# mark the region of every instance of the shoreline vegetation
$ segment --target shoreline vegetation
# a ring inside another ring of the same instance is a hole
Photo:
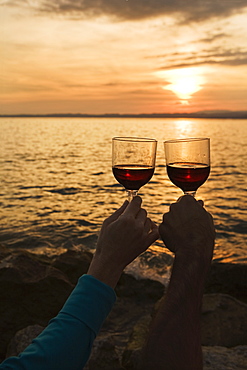
[[[113,113],[97,114],[75,113],[60,113],[38,114],[0,114],[0,118],[62,118],[116,118],[203,118],[210,119],[208,118],[217,119],[247,119],[247,111],[239,111],[217,110],[213,111],[208,110],[204,111],[200,111],[191,113],[155,113],[147,114],[149,113],[135,114],[127,114]]]

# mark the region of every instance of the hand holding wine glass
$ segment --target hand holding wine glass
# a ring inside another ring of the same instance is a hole
[[[113,173],[117,181],[124,186],[128,194],[129,202],[138,192],[138,190],[150,180],[154,174],[157,144],[155,139],[132,137],[116,137],[112,139],[112,167]]]
[[[173,183],[175,185],[183,190],[184,194],[195,196],[197,190],[208,178],[210,171],[210,138],[190,138],[188,139],[182,139],[165,141],[164,144],[165,148],[166,164],[168,176]]]

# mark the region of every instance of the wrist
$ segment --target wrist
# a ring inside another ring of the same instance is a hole
[[[103,261],[100,255],[99,256],[96,252],[89,267],[87,274],[88,274],[93,276],[102,282],[108,285],[114,289],[123,271],[123,268],[121,268],[115,264],[110,261]]]
[[[207,276],[209,269],[211,265],[211,261],[212,257],[206,256],[201,252],[196,253],[192,252],[187,253],[187,251],[179,251],[175,254],[174,265],[175,269],[179,271],[184,275],[196,280],[194,283],[201,283],[203,284]]]
[[[198,266],[198,268],[204,269],[209,267],[210,266],[213,255],[214,242],[206,242],[202,243],[196,243],[196,247],[191,243],[187,243],[187,245],[184,245],[178,249],[175,253],[175,258],[182,263],[186,265],[191,265]]]

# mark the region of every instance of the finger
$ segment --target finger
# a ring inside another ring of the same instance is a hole
[[[175,203],[178,203],[185,200],[183,199],[189,195],[183,195],[179,197]]]
[[[145,223],[145,222],[147,218],[147,211],[145,209],[141,208],[137,214],[136,216],[136,220],[141,222],[144,223]]]
[[[173,213],[182,214],[186,215],[188,212],[194,212],[199,209],[198,208],[198,207],[200,203],[200,207],[199,207],[200,209],[202,205],[201,202],[203,201],[198,202],[195,198],[190,195],[185,195],[181,197],[180,197],[176,203],[171,204],[170,209],[170,211]]]
[[[171,212],[175,209],[175,211],[178,205],[178,203],[172,203],[169,208],[170,213]]]
[[[169,212],[165,213],[163,217],[163,221],[166,222],[165,220],[171,218],[171,216],[174,221],[174,222],[178,222],[180,218],[183,214],[187,212],[188,208],[181,200],[179,203],[175,203],[171,204]]]
[[[203,200],[199,200],[197,201],[203,208],[204,204]]]
[[[147,233],[149,233],[152,228],[151,222],[150,218],[146,218],[144,225],[144,231]]]
[[[215,232],[214,220],[211,214],[207,212],[207,213],[209,220],[210,223],[212,228],[214,231]]]
[[[105,220],[106,223],[110,223],[113,222],[119,218],[119,217],[125,210],[129,204],[129,203],[126,199],[125,201],[119,209],[118,209],[110,216]]]
[[[124,214],[127,215],[134,215],[132,216],[136,217],[139,211],[141,206],[142,200],[140,196],[135,196],[129,204],[127,208],[125,209]]]
[[[148,233],[146,240],[147,239],[148,246],[149,246],[153,243],[158,239],[160,235],[159,234],[159,230],[157,225],[151,221],[151,226],[152,228],[150,233],[149,231],[149,235]]]
[[[180,197],[179,197],[177,201],[177,202],[186,203],[193,204],[194,201],[194,203],[198,201],[192,196],[190,195],[184,195]]]
[[[151,223],[151,228],[152,232],[153,230],[158,232],[159,235],[159,228],[157,224],[155,223],[150,219]]]
[[[163,216],[162,221],[165,222],[166,222],[167,217],[169,216],[171,211],[164,213]]]
[[[157,234],[158,232],[158,238],[159,236],[159,228],[157,224],[153,222],[150,218],[147,218],[147,221],[145,223],[145,227],[147,230],[149,226],[149,230],[148,231],[149,233],[155,231]],[[146,224],[147,222],[147,226]]]

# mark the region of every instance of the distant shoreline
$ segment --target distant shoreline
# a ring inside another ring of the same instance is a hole
[[[120,114],[116,113],[104,114],[89,114],[75,113],[77,114],[70,113],[62,114],[58,113],[50,114],[0,114],[0,118],[202,118],[225,119],[247,119],[247,111],[200,111],[202,112],[188,113],[162,113],[144,114]]]

